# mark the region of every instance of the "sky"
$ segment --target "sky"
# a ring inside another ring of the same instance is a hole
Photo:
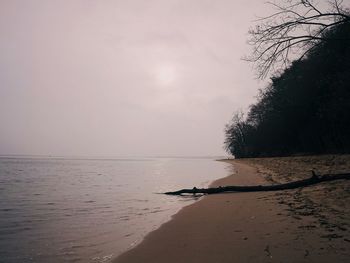
[[[248,31],[258,17],[270,13],[271,7],[260,0],[129,0],[102,1],[80,0],[34,1],[0,0],[0,154],[7,154],[87,156],[184,156],[223,155],[224,128],[234,112],[241,109],[245,111],[255,101],[258,90],[264,87],[267,81],[258,81],[252,66],[241,58],[249,54]]]

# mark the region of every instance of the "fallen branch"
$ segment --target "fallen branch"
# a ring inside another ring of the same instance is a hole
[[[282,184],[270,185],[243,186],[228,186],[212,188],[197,188],[195,187],[191,189],[184,189],[172,192],[167,192],[163,194],[171,195],[194,194],[214,194],[226,192],[247,192],[270,191],[276,191],[283,190],[292,189],[314,185],[322,182],[338,180],[350,180],[350,173],[338,174],[328,174],[320,176],[315,174],[312,170],[312,177],[306,179]]]

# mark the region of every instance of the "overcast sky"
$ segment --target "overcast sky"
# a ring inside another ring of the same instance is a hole
[[[0,0],[0,154],[81,155],[90,156],[151,155],[223,155],[224,126],[230,119],[235,110],[247,108],[255,99],[258,89],[263,87],[266,83],[256,80],[252,65],[240,59],[249,53],[250,47],[246,44],[248,31],[257,17],[268,13],[270,8],[260,0],[181,0],[65,1]]]

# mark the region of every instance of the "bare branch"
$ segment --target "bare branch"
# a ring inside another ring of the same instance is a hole
[[[273,2],[267,2],[277,11],[266,17],[257,20],[260,24],[253,29],[249,31],[251,37],[248,42],[253,48],[251,56],[245,59],[255,63],[260,78],[266,77],[273,68],[286,68],[295,59],[302,59],[311,51],[313,46],[321,42],[329,40],[323,35],[330,29],[343,23],[350,23],[350,13],[342,6],[343,0],[332,0],[333,2],[329,4],[328,10],[322,10],[311,0],[287,0],[285,5],[277,4]]]

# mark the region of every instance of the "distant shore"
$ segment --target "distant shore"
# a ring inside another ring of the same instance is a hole
[[[350,235],[348,229],[350,225],[350,182],[339,181],[307,188],[301,189],[264,193],[234,193],[205,196],[199,201],[189,206],[184,208],[169,221],[147,236],[139,245],[115,259],[115,263],[152,262],[274,262],[347,262],[350,255]],[[268,184],[276,182],[285,182],[310,176],[310,170],[314,170],[318,173],[350,171],[350,156],[346,155],[244,159],[240,160],[222,160],[233,164],[235,172],[230,176],[213,182],[212,186]]]

